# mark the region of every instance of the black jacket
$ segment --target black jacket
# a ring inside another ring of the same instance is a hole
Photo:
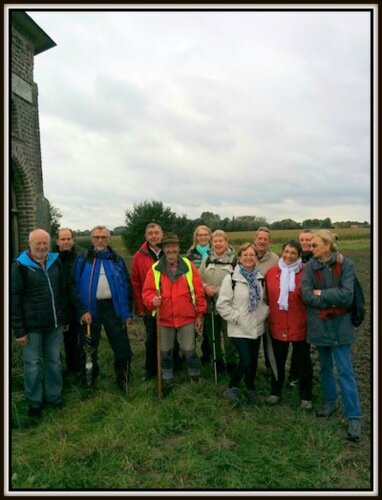
[[[23,337],[29,332],[43,332],[67,323],[68,319],[67,308],[67,299],[64,275],[61,263],[56,253],[49,253],[45,271],[29,257],[28,251],[23,251],[12,265],[11,274],[11,297],[12,327],[16,337]]]

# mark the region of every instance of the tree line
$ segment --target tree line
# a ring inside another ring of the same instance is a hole
[[[124,245],[131,253],[135,252],[142,242],[146,225],[150,222],[158,222],[165,232],[175,232],[181,240],[181,251],[186,251],[192,243],[193,232],[198,225],[202,224],[206,225],[212,230],[221,229],[227,232],[256,231],[260,226],[265,226],[271,229],[308,229],[350,227],[354,226],[363,227],[371,227],[367,221],[362,222],[354,221],[332,222],[329,217],[323,219],[313,218],[298,222],[290,218],[284,219],[270,223],[266,218],[253,215],[236,216],[221,218],[219,214],[204,210],[197,219],[189,219],[185,214],[179,215],[172,211],[170,207],[165,207],[161,201],[145,201],[134,205],[132,209],[126,210],[125,215],[125,226],[120,226],[113,229],[112,234],[116,235],[121,234]],[[51,234],[53,238],[59,226],[59,220],[62,216],[59,209],[50,205],[51,217]],[[75,235],[80,236],[90,236],[90,229],[82,231],[76,230]]]

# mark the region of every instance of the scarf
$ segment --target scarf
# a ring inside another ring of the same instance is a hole
[[[208,256],[210,250],[210,246],[209,244],[202,246],[199,244],[197,244],[195,248],[196,248],[197,252],[201,255],[202,259]]]
[[[278,301],[280,311],[281,310],[288,310],[288,304],[289,292],[295,291],[295,273],[301,269],[302,259],[300,258],[295,262],[289,265],[285,264],[284,260],[280,257],[278,265],[281,270],[280,285],[280,293]]]
[[[261,297],[261,288],[257,278],[259,272],[258,268],[255,267],[253,271],[247,271],[240,265],[240,272],[245,279],[248,283],[249,287],[249,312],[253,312],[257,307]]]

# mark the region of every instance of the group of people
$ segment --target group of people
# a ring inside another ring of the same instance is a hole
[[[314,344],[319,354],[324,405],[315,413],[319,417],[328,417],[336,411],[338,402],[333,361],[337,369],[344,413],[348,421],[347,438],[359,441],[361,429],[361,411],[351,356],[351,345],[355,338],[349,310],[352,302],[355,273],[353,263],[337,250],[335,235],[328,230],[302,231],[297,239],[285,242],[280,257],[270,250],[271,234],[267,227],[259,227],[253,241],[242,244],[236,253],[223,230],[212,231],[203,224],[195,229],[192,245],[184,258],[180,253],[180,241],[175,233],[164,234],[157,222],[147,224],[144,243],[134,255],[129,273],[123,259],[110,247],[110,232],[106,226],[95,226],[91,232],[91,246],[84,255],[76,253],[72,230],[63,228],[58,231],[55,252],[50,252],[50,235],[42,229],[31,231],[28,248],[18,256],[12,266],[12,327],[18,344],[23,348],[24,386],[31,416],[40,416],[44,405],[62,407],[62,385],[61,346],[64,341],[66,369],[79,372],[86,381],[87,344],[91,343],[91,373],[93,382],[99,374],[98,347],[103,327],[114,354],[114,365],[117,386],[126,391],[129,382],[132,354],[128,333],[133,314],[142,318],[145,326],[145,380],[155,378],[159,373],[164,385],[170,387],[174,377],[174,358],[184,359],[191,382],[199,382],[202,362],[211,365],[215,376],[226,371],[230,380],[223,396],[234,404],[241,399],[240,383],[243,378],[248,403],[256,403],[255,383],[260,347],[263,342],[265,361],[271,372],[270,394],[265,400],[272,405],[278,404],[282,396],[289,345],[292,345],[290,377],[298,379],[301,408],[308,410],[312,408],[313,373],[309,347]],[[202,336],[200,360],[196,351],[196,335]],[[342,267],[339,280],[333,270],[339,261]]]

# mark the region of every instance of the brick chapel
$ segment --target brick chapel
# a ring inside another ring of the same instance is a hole
[[[26,248],[29,232],[36,227],[41,227],[49,231],[49,201],[44,197],[40,140],[38,97],[38,88],[33,79],[34,57],[57,45],[23,10],[10,10],[10,75],[9,79],[10,91],[9,101],[10,121],[10,148],[9,152],[10,160],[10,190],[9,194],[10,212],[9,228],[10,232],[10,258],[14,257],[22,250]]]

